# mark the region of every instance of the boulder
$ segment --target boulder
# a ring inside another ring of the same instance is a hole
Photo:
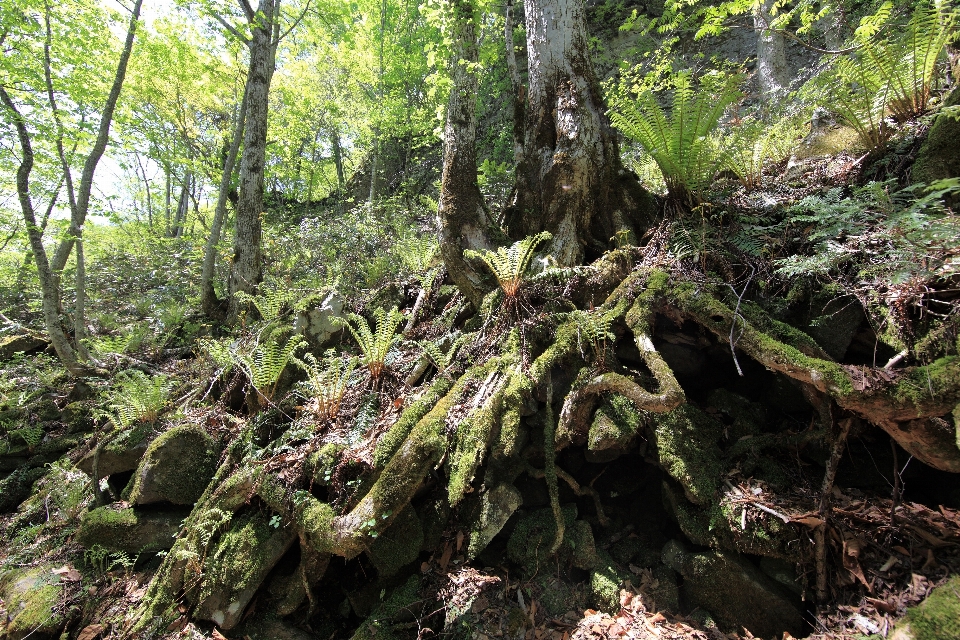
[[[471,531],[467,554],[467,558],[475,558],[485,549],[490,542],[503,528],[505,524],[522,503],[520,491],[510,484],[503,483],[482,494],[480,498],[479,516],[476,520],[477,524],[475,530]]]
[[[643,418],[629,399],[619,394],[609,394],[597,409],[587,437],[587,461],[599,463],[608,462],[628,451],[644,423]]]
[[[190,514],[188,509],[157,510],[138,507],[122,508],[114,505],[108,505],[83,514],[77,531],[76,540],[83,546],[89,548],[95,545],[99,545],[113,551],[119,551],[134,555],[140,553],[152,553],[162,550],[169,550],[173,544],[182,522]]]
[[[344,325],[338,321],[344,319],[344,298],[335,290],[330,290],[325,296],[320,304],[315,308],[299,312],[295,320],[294,330],[304,336],[312,350],[318,351],[331,346],[334,340],[343,330]]]
[[[141,423],[133,426],[113,438],[102,447],[99,455],[98,472],[99,476],[96,480],[119,473],[135,470],[149,445],[157,435],[152,424]],[[77,462],[77,467],[92,477],[95,451],[91,451]]]
[[[960,587],[960,576],[954,575],[944,584],[934,589],[920,605],[908,609],[905,617],[899,622],[890,636],[890,640],[906,640],[951,639],[960,638]]]
[[[661,466],[673,478],[681,484],[688,499],[697,505],[707,505],[711,503],[717,490],[722,468],[722,454],[717,443],[723,432],[723,427],[719,422],[690,404],[684,404],[669,412],[652,416],[655,443]]]
[[[423,539],[423,527],[414,509],[408,506],[399,513],[387,529],[383,531],[370,547],[367,554],[372,563],[377,570],[380,578],[388,577],[394,575],[404,566],[414,561],[418,556]]]
[[[212,438],[201,428],[189,424],[171,429],[152,442],[146,451],[135,473],[129,498],[130,504],[141,505],[164,502],[180,505],[191,505],[200,498],[216,471],[220,452]]]
[[[684,576],[683,591],[688,601],[711,612],[721,626],[739,632],[742,626],[759,638],[781,637],[785,631],[796,637],[804,635],[804,623],[799,605],[799,599],[742,557],[732,553],[713,551],[689,553],[680,542],[673,540],[665,545],[662,554],[663,563]]]
[[[240,621],[248,604],[268,574],[296,539],[297,535],[294,527],[271,525],[269,513],[255,513],[234,518],[230,530],[221,536],[204,560],[202,578],[194,618],[213,622],[226,632],[233,629]]]
[[[37,640],[59,637],[60,632],[67,622],[65,607],[60,605],[62,587],[60,581],[59,575],[53,573],[54,565],[41,565],[24,569],[10,568],[0,574],[0,597],[6,610],[5,615],[0,616],[0,636],[6,640],[22,640],[27,637]]]
[[[941,112],[935,119],[919,151],[915,162],[911,170],[911,180],[916,183],[922,182],[927,183],[942,179],[960,176],[960,119]],[[950,107],[960,104],[960,91],[954,89],[947,97],[943,105]]]
[[[0,361],[5,361],[11,359],[17,352],[30,353],[44,349],[50,342],[38,334],[30,333],[26,333],[20,335],[8,336],[0,338]]]

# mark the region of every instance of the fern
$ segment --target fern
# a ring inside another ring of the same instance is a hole
[[[290,312],[295,312],[304,310],[318,298],[318,294],[303,295],[301,291],[295,290],[280,286],[269,288],[264,286],[261,291],[255,295],[239,291],[234,294],[239,303],[255,307],[259,313],[262,321],[266,324],[271,324],[277,322]]]
[[[418,345],[422,348],[423,352],[442,375],[447,375],[448,370],[453,363],[457,353],[461,346],[473,336],[470,333],[462,335],[455,340],[445,354],[439,345],[443,343],[443,338],[437,343],[426,341],[419,341]]]
[[[400,337],[396,332],[404,318],[403,314],[395,307],[388,312],[378,308],[374,314],[376,328],[372,330],[367,322],[363,317],[356,314],[349,314],[346,324],[361,350],[361,362],[369,371],[371,378],[378,380],[384,371],[386,359],[390,349]]]
[[[935,85],[937,62],[955,32],[957,14],[943,2],[933,3],[923,2],[917,6],[906,25],[897,24],[893,19],[892,6],[888,1],[877,13],[864,19],[854,38],[859,47],[852,55],[841,58],[835,63],[832,76],[840,88],[831,87],[833,106],[843,120],[857,131],[862,143],[870,150],[881,148],[892,135],[891,125],[886,121],[888,113],[899,122],[924,114]],[[878,38],[880,31],[886,35]]]
[[[326,353],[322,366],[311,353],[305,354],[304,358],[299,362],[308,374],[306,385],[309,389],[311,400],[315,401],[315,411],[318,417],[325,419],[334,419],[339,412],[340,405],[358,361],[355,357],[342,358],[330,348]]]
[[[612,330],[613,315],[595,311],[576,310],[570,314],[578,326],[578,336],[581,346],[585,343],[590,346],[600,367],[605,368],[607,346],[616,338]]]
[[[741,96],[737,88],[739,77],[727,75],[711,87],[702,86],[700,91],[695,90],[690,73],[679,73],[673,80],[672,107],[668,115],[661,106],[656,95],[650,90],[643,91],[634,101],[620,100],[610,112],[611,121],[624,135],[640,143],[654,159],[663,174],[669,196],[692,207],[698,200],[698,193],[710,182],[725,157],[711,136],[726,108]]]
[[[250,383],[261,397],[268,402],[272,402],[280,376],[288,364],[294,360],[294,353],[306,342],[300,334],[292,334],[284,340],[283,336],[291,332],[290,328],[269,328],[261,332],[252,348],[237,351],[232,354],[236,365],[243,371]]]
[[[116,428],[122,429],[141,422],[150,423],[156,421],[167,402],[169,394],[176,383],[166,375],[149,376],[138,370],[128,370],[116,375],[114,387],[106,393],[107,411],[98,411],[95,416],[107,418]]]
[[[507,299],[514,299],[518,294],[524,281],[524,277],[537,247],[542,243],[552,239],[552,235],[545,231],[514,243],[509,247],[500,247],[495,251],[481,250],[477,251],[468,249],[463,252],[464,257],[470,259],[480,259],[486,264],[495,276]]]

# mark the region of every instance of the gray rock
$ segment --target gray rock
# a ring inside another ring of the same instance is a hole
[[[118,508],[112,505],[108,505],[83,514],[77,533],[77,541],[83,546],[89,548],[97,544],[113,551],[121,551],[129,554],[148,553],[170,549],[183,520],[189,515],[189,509],[154,510],[136,507]]]
[[[216,471],[219,455],[219,450],[210,436],[199,427],[187,425],[173,428],[152,442],[143,457],[134,476],[129,501],[133,504],[142,505],[160,502],[167,502],[179,505],[191,505],[199,499]]]
[[[805,330],[827,353],[836,360],[842,360],[854,337],[865,318],[861,304],[854,298],[850,297],[834,301],[829,304],[823,315],[815,319]]]
[[[382,532],[368,550],[367,554],[381,578],[394,575],[404,566],[414,561],[418,556],[423,539],[423,527],[414,509],[408,506],[399,513],[387,529]]]
[[[4,361],[9,359],[18,352],[29,353],[45,348],[50,342],[38,334],[30,333],[25,334],[0,338],[0,361]]]
[[[98,466],[98,476],[96,480],[116,474],[136,469],[140,461],[153,439],[158,435],[153,425],[144,423],[133,426],[112,439],[101,448]],[[92,477],[95,451],[91,451],[77,462],[77,467]]]
[[[59,576],[51,572],[56,565],[41,565],[23,569],[10,567],[0,572],[0,599],[4,604],[6,614],[0,617],[0,638],[7,640],[22,640],[28,637],[41,640],[57,637],[67,621],[66,607],[60,606],[62,596]]]
[[[483,494],[480,498],[480,512],[477,522],[477,527],[470,535],[467,556],[472,559],[478,556],[501,530],[512,515],[519,508],[523,501],[519,490],[512,485],[504,483],[497,486]]]
[[[923,142],[911,171],[912,182],[930,182],[960,175],[960,120],[942,113],[937,116],[929,130],[926,140]],[[960,91],[954,89],[947,97],[944,103],[948,107],[960,104]]]
[[[738,632],[741,626],[760,638],[780,637],[785,630],[795,636],[803,635],[804,625],[797,598],[746,560],[736,555],[724,552],[711,551],[700,553],[689,553],[680,542],[673,540],[666,544],[662,553],[663,563],[684,577],[683,590],[688,601],[711,612],[722,626]]]
[[[343,332],[343,325],[337,321],[344,318],[344,298],[335,290],[330,290],[318,307],[298,313],[293,329],[305,337],[311,349],[320,350],[330,346],[336,336]]]

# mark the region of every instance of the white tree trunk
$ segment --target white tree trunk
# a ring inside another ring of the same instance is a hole
[[[769,104],[783,95],[790,82],[785,52],[785,41],[783,35],[770,29],[773,20],[772,11],[775,0],[761,0],[754,10],[754,25],[757,35],[757,76],[761,99],[765,103]]]

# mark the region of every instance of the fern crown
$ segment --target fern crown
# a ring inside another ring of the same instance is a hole
[[[376,379],[380,377],[385,367],[385,362],[390,349],[400,337],[396,332],[405,317],[395,306],[388,312],[378,308],[374,313],[375,329],[372,329],[365,319],[359,315],[350,313],[347,317],[349,321],[345,323],[361,350],[361,363],[368,368],[372,378]]]
[[[477,251],[468,249],[463,252],[464,257],[471,259],[481,259],[490,269],[497,279],[506,297],[513,298],[517,295],[523,282],[523,279],[538,246],[542,243],[552,239],[552,234],[545,231],[516,242],[508,247],[499,247],[496,251],[482,250]]]

